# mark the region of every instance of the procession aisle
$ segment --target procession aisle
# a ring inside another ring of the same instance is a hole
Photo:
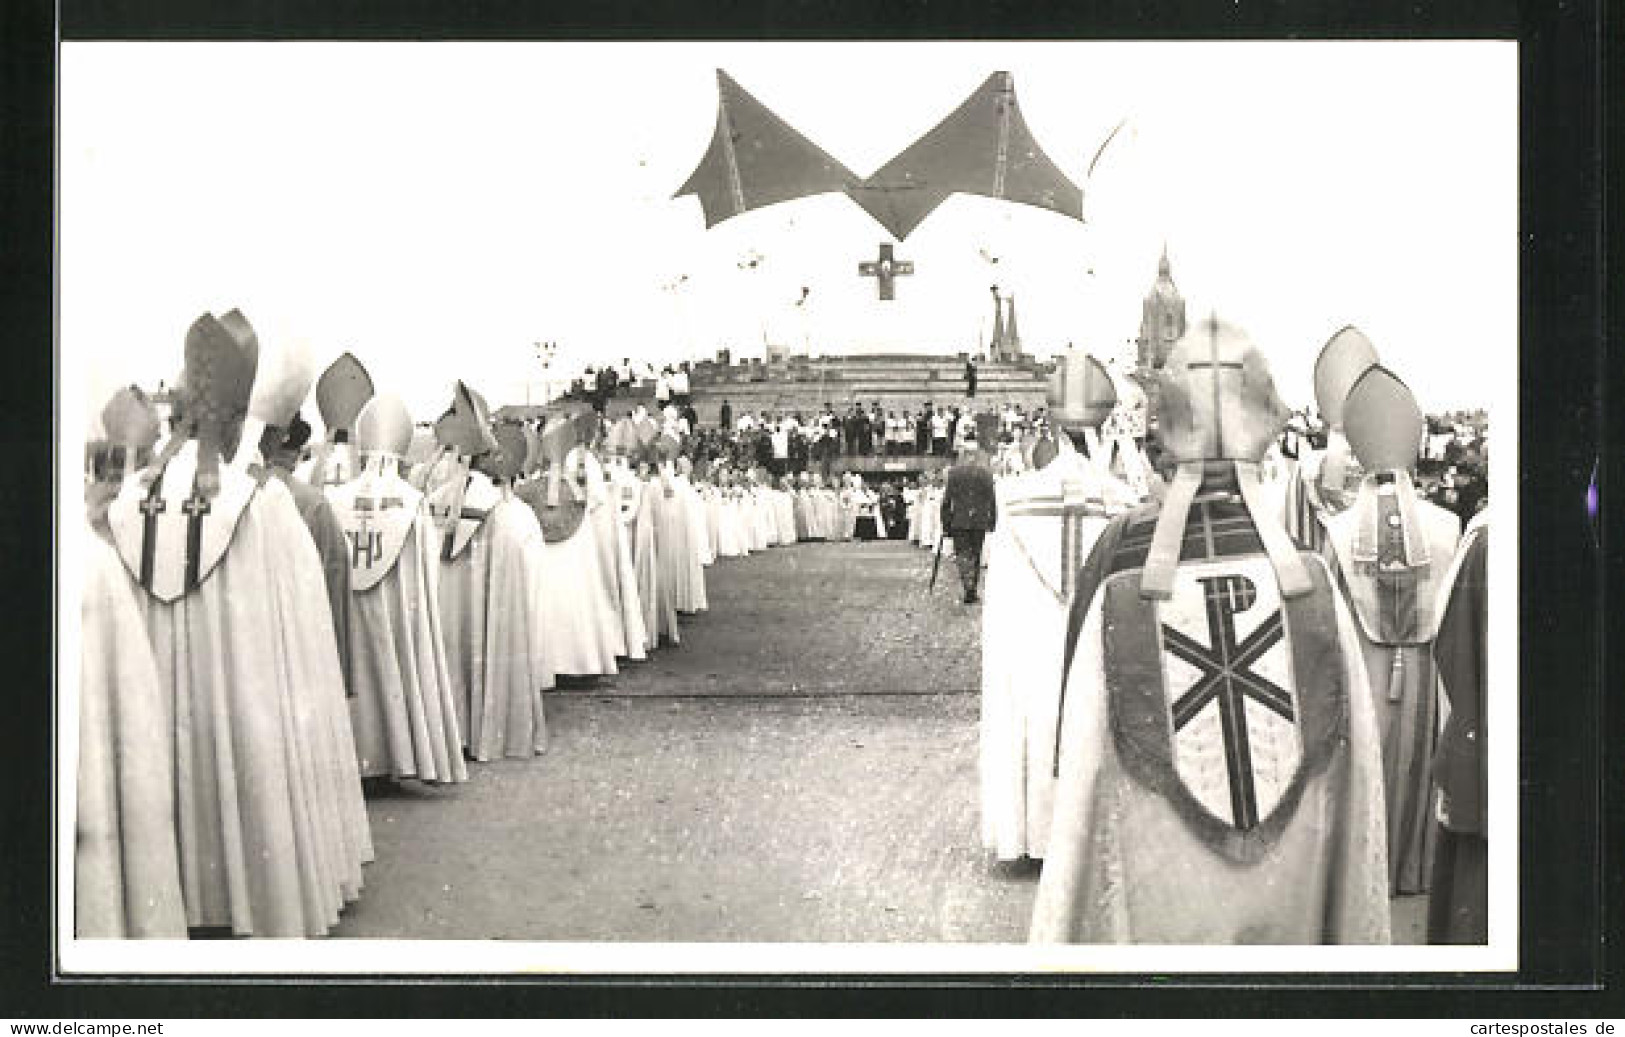
[[[682,646],[664,649],[613,679],[594,686],[625,694],[684,695],[827,695],[907,692],[976,692],[980,677],[981,611],[961,605],[958,579],[951,556],[943,558],[934,590],[928,594],[933,554],[907,542],[878,541],[869,543],[802,543],[717,562],[706,570],[710,611],[684,620]]]
[[[1025,939],[1038,872],[1032,865],[996,865],[978,844],[977,753],[980,610],[959,605],[952,560],[945,560],[934,595],[927,600],[930,554],[895,544],[790,546],[707,569],[712,611],[684,625],[684,643],[587,690],[546,695],[550,747],[543,757],[472,765],[467,785],[404,789],[368,800],[378,860],[367,868],[365,891],[333,934],[342,937],[613,941],[922,941],[1018,942]],[[1425,906],[1416,897],[1396,914],[1396,937],[1418,939]]]

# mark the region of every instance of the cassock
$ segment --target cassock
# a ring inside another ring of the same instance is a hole
[[[854,534],[857,539],[867,541],[877,539],[883,531],[879,512],[879,498],[874,492],[866,489],[859,489],[854,495],[856,514],[854,528]]]
[[[1043,468],[998,482],[1000,523],[987,542],[988,563],[984,596],[980,739],[981,825],[983,844],[1001,860],[1044,856],[1053,804],[1056,737],[1067,615],[1077,573],[1107,522],[1100,495],[1099,475],[1082,455],[1068,448]]]
[[[1432,649],[1448,709],[1432,770],[1439,793],[1436,810],[1438,839],[1429,900],[1428,941],[1435,944],[1481,944],[1487,942],[1487,908],[1486,727],[1488,611],[1487,582],[1489,512],[1481,511],[1469,525],[1442,591],[1443,607]]]
[[[75,824],[75,935],[80,938],[185,938],[188,932],[177,847],[175,761],[164,719],[167,713],[165,695],[130,579],[113,548],[87,525],[80,532],[85,545],[79,702],[79,751]]]

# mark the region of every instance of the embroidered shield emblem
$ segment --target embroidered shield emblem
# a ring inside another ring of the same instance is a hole
[[[1215,844],[1234,851],[1262,837],[1267,842],[1291,814],[1305,778],[1325,766],[1346,725],[1346,702],[1331,590],[1323,562],[1304,554],[1314,588],[1302,598],[1283,602],[1267,555],[1181,563],[1169,601],[1151,601],[1138,596],[1139,570],[1115,573],[1104,584],[1104,660],[1114,735],[1128,770],[1139,780],[1173,798],[1189,822]]]
[[[361,592],[375,587],[393,570],[418,517],[423,496],[398,476],[384,477],[369,475],[329,490],[325,494],[350,545],[352,591]]]
[[[172,603],[202,584],[216,568],[231,544],[240,518],[258,489],[258,481],[244,472],[229,468],[220,469],[220,488],[214,496],[206,499],[195,490],[197,451],[188,449],[171,460],[149,486],[134,478],[127,478],[108,510],[108,519],[120,557],[143,588],[160,602]]]
[[[459,496],[459,480],[450,480],[429,493],[429,510],[441,537],[441,559],[446,562],[461,557],[490,512],[502,499],[501,491],[484,474],[473,472],[468,475]]]

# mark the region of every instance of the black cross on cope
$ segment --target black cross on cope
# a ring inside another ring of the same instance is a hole
[[[142,552],[139,579],[140,584],[150,591],[153,585],[158,516],[166,511],[167,506],[162,496],[162,474],[154,481],[146,498],[140,503],[139,508],[143,514]]]
[[[182,504],[182,510],[187,516],[187,529],[185,587],[191,589],[199,586],[202,542],[202,518],[211,512],[210,502],[194,489],[193,495]]]
[[[895,299],[895,277],[913,275],[914,265],[912,261],[894,259],[894,246],[890,243],[880,243],[877,259],[873,261],[864,261],[859,264],[859,275],[877,278],[878,298],[882,301],[889,301]]]
[[[1285,635],[1283,615],[1279,608],[1245,639],[1237,642],[1234,616],[1256,604],[1256,588],[1246,576],[1230,575],[1199,579],[1204,591],[1210,648],[1164,623],[1161,627],[1167,651],[1200,672],[1199,680],[1172,705],[1173,723],[1176,734],[1216,701],[1224,744],[1234,826],[1243,831],[1254,829],[1259,822],[1245,705],[1249,698],[1288,721],[1294,721],[1293,695],[1250,668]]]

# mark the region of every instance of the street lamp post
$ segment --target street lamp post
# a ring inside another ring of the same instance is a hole
[[[538,341],[533,344],[534,353],[541,365],[543,373],[543,398],[541,402],[544,406],[553,399],[552,387],[553,383],[551,372],[558,352],[558,343],[552,341],[544,342]],[[527,404],[528,402],[528,387],[527,389]]]

